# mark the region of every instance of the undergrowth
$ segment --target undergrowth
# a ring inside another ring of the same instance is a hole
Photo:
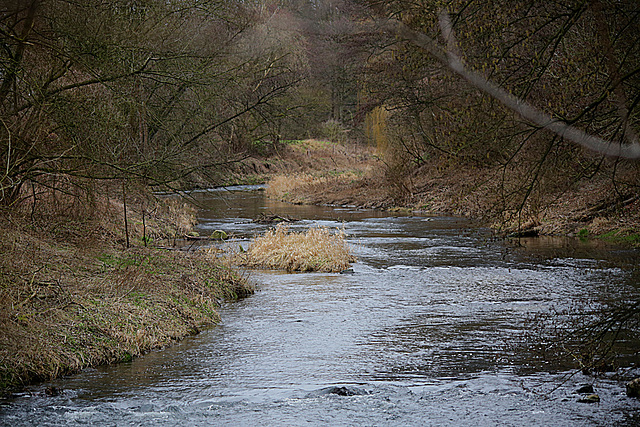
[[[141,236],[143,231],[134,214],[130,215],[131,248],[123,250],[122,212],[117,202],[103,197],[92,207],[58,196],[56,204],[40,196],[38,210],[14,208],[0,210],[0,352],[0,390],[53,378],[91,366],[129,360],[154,348],[164,347],[219,320],[217,309],[221,300],[241,298],[254,291],[246,279],[207,253],[192,253],[144,247],[134,236]],[[165,238],[186,233],[192,224],[192,213],[174,203],[166,204],[147,199],[146,236]],[[140,204],[131,201],[130,212],[140,211]]]

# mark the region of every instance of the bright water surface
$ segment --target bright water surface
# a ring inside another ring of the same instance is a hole
[[[222,228],[235,237],[230,245],[246,247],[250,237],[267,227],[249,222],[261,212],[287,214],[306,219],[292,226],[295,230],[317,225],[345,228],[358,259],[352,274],[286,273],[266,271],[250,271],[250,278],[259,286],[256,294],[242,301],[223,305],[221,323],[168,349],[151,353],[128,363],[88,370],[78,375],[42,385],[1,404],[0,426],[34,425],[165,425],[361,425],[442,426],[478,425],[523,426],[639,425],[640,401],[625,396],[623,382],[615,375],[592,378],[570,370],[576,366],[569,360],[544,360],[536,341],[526,338],[536,314],[614,300],[637,300],[640,290],[633,277],[639,253],[593,245],[570,239],[533,239],[505,243],[464,220],[445,217],[392,217],[385,213],[344,208],[296,206],[266,200],[260,191],[220,191],[195,195],[207,207],[200,210],[200,228],[203,233]],[[622,364],[632,367],[622,371],[626,376],[640,375],[637,342],[627,342]],[[578,403],[577,387],[592,382],[602,401],[598,404]],[[42,391],[51,385],[63,390],[59,396],[49,397]]]

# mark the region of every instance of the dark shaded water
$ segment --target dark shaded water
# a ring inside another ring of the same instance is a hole
[[[288,205],[265,200],[261,192],[197,193],[196,197],[208,207],[200,211],[200,227],[204,233],[220,228],[235,236],[231,245],[247,245],[250,237],[266,227],[248,222],[263,211],[306,218],[292,228],[305,228],[317,224],[345,229],[359,259],[351,274],[289,274],[262,271],[249,273],[260,289],[254,296],[222,308],[223,323],[164,351],[154,352],[128,363],[102,368],[33,388],[32,392],[3,403],[1,425],[523,425],[637,425],[640,421],[640,401],[626,397],[623,383],[614,374],[597,378],[571,374],[572,360],[546,360],[539,355],[537,342],[525,338],[533,317],[557,309],[616,300],[637,299],[640,291],[631,274],[639,257],[637,251],[619,250],[569,239],[538,239],[504,242],[462,220],[443,217],[390,217],[380,212]],[[637,344],[629,341],[623,346],[625,375],[640,374]],[[577,402],[576,388],[592,382],[602,401],[594,406]],[[59,396],[46,397],[43,388],[54,385],[63,391]]]

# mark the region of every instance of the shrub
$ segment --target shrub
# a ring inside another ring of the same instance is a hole
[[[344,143],[348,132],[348,129],[338,121],[333,119],[331,119],[321,124],[321,131],[324,137],[328,138],[330,142],[339,143]]]

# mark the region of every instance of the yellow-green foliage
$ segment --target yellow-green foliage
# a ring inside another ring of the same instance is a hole
[[[388,146],[387,126],[387,122],[389,115],[388,111],[383,107],[377,107],[366,116],[366,126],[365,130],[368,141],[375,146],[379,155],[383,155],[387,152]]]
[[[255,239],[245,253],[239,255],[240,263],[250,267],[285,270],[290,271],[307,271],[338,272],[346,269],[357,259],[351,254],[345,239],[345,233],[341,230],[332,231],[325,227],[315,227],[299,233],[290,231],[286,226],[279,225],[274,229],[270,229],[263,235]]]

